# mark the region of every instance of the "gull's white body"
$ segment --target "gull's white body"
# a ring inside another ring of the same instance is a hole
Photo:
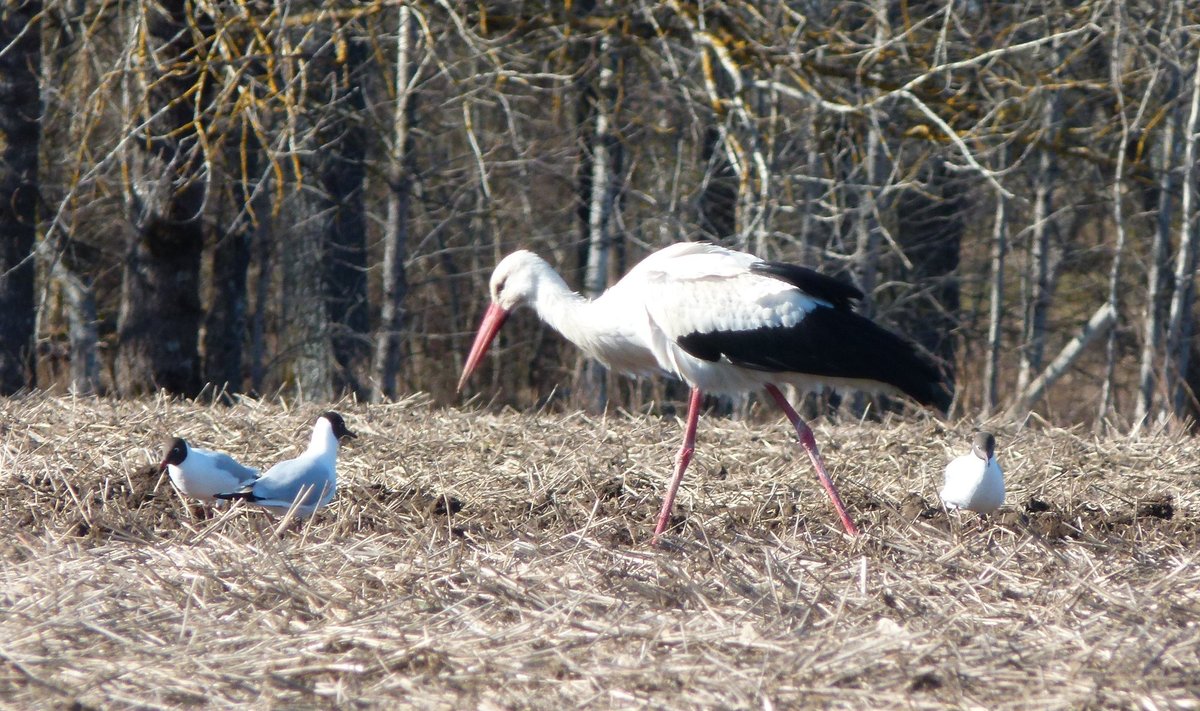
[[[329,420],[321,416],[316,422],[308,448],[298,457],[275,464],[248,489],[254,497],[253,503],[279,514],[285,514],[303,492],[303,497],[296,510],[296,516],[307,517],[331,501],[336,491],[336,460],[339,444]]]
[[[236,490],[252,483],[259,475],[260,470],[242,465],[227,454],[194,447],[187,445],[187,455],[180,464],[169,464],[167,468],[171,480],[180,492],[187,496],[207,501],[214,501],[217,494]]]
[[[974,452],[955,458],[946,466],[944,484],[939,496],[948,508],[971,510],[980,513],[992,513],[1005,503],[1005,489],[1003,471],[994,456],[984,459]]]

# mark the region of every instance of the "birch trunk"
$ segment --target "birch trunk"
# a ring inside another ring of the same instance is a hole
[[[1166,282],[1170,271],[1168,262],[1170,250],[1174,196],[1178,188],[1175,178],[1179,126],[1182,111],[1173,110],[1165,122],[1159,146],[1161,159],[1158,168],[1158,187],[1156,221],[1147,280],[1147,309],[1144,326],[1135,409],[1134,431],[1143,425],[1151,415],[1163,345],[1164,320],[1169,306],[1170,285]],[[1167,95],[1168,101],[1173,100],[1178,91],[1177,77]]]
[[[856,225],[857,240],[854,259],[859,285],[864,295],[860,312],[869,317],[875,313],[874,293],[878,276],[878,262],[881,239],[878,217],[881,211],[877,201],[880,176],[885,173],[880,148],[880,137],[873,127],[868,129],[864,182],[866,186],[859,192],[858,218]]]
[[[1167,328],[1167,394],[1171,413],[1180,418],[1186,410],[1189,396],[1194,397],[1187,387],[1187,377],[1191,348],[1192,310],[1197,264],[1197,253],[1200,248],[1200,221],[1197,217],[1197,178],[1196,174],[1197,148],[1197,132],[1200,127],[1200,49],[1192,66],[1192,94],[1187,127],[1184,134],[1184,151],[1181,202],[1180,237],[1175,269],[1175,290],[1172,298]]]
[[[983,402],[983,416],[987,416],[996,411],[999,406],[998,388],[1003,319],[1004,313],[1004,284],[1008,236],[1007,213],[1007,198],[997,190],[990,258],[990,275],[988,341],[985,363]]]
[[[1056,357],[1020,394],[1007,414],[1011,417],[1029,411],[1078,358],[1093,341],[1113,327],[1116,321],[1116,315],[1110,304],[1104,303],[1093,315],[1077,336],[1065,345]]]
[[[417,78],[413,65],[413,55],[417,39],[411,8],[405,4],[399,8],[395,81],[396,103],[393,115],[392,140],[388,169],[387,213],[384,236],[381,315],[376,337],[376,345],[372,367],[374,386],[371,399],[376,402],[397,397],[402,354],[402,338],[405,319],[404,301],[407,294],[405,263],[408,241],[410,203],[412,190],[412,148],[410,134],[415,104],[413,88]]]
[[[593,299],[603,293],[607,286],[612,235],[612,219],[616,202],[616,160],[618,156],[611,128],[611,113],[614,107],[615,60],[611,37],[606,33],[601,38],[598,46],[599,56],[599,71],[590,109],[592,121],[588,142],[591,149],[590,173],[588,181],[587,248],[583,288],[586,296]],[[588,360],[584,365],[580,383],[580,401],[585,408],[595,412],[603,411],[607,404],[607,370],[597,362]]]
[[[1047,147],[1039,151],[1034,201],[1033,223],[1031,228],[1030,259],[1024,292],[1025,299],[1024,340],[1018,373],[1017,390],[1024,391],[1035,373],[1041,369],[1044,353],[1045,332],[1052,288],[1050,242],[1052,232],[1053,190],[1058,171],[1054,156]],[[1043,141],[1050,141],[1058,115],[1059,98],[1055,96],[1047,100],[1043,110]]]
[[[1120,139],[1113,179],[1113,218],[1115,235],[1108,287],[1107,304],[1119,320],[1120,308],[1119,297],[1121,272],[1126,240],[1123,210],[1123,188],[1126,152],[1125,147],[1128,143],[1130,132],[1120,74],[1121,63],[1121,41],[1123,30],[1121,16],[1121,4],[1114,5],[1114,24],[1110,64],[1113,88],[1116,95],[1116,108],[1121,126]],[[1105,371],[1096,425],[1098,430],[1104,427],[1110,411],[1113,407],[1113,382],[1118,358],[1116,337],[1118,332],[1116,327],[1110,329],[1107,335],[1105,357]]]

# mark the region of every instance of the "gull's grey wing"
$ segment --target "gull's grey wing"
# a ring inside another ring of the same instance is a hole
[[[200,448],[192,447],[190,451],[204,454],[212,463],[214,467],[223,472],[228,474],[238,481],[238,486],[245,486],[250,484],[259,477],[260,471],[256,468],[246,466],[239,463],[228,454]]]
[[[245,486],[250,484],[259,477],[259,469],[250,467],[241,464],[226,454],[220,453],[215,458],[215,464],[218,469],[229,474],[238,480],[240,486]]]
[[[293,502],[302,489],[308,488],[309,492],[302,503],[307,504],[315,504],[325,495],[329,494],[334,484],[334,471],[330,464],[319,459],[306,459],[303,457],[278,463],[270,468],[253,486],[254,498],[260,502],[269,501],[277,501],[287,505]]]

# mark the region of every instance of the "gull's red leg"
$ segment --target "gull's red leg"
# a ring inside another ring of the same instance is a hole
[[[807,452],[816,470],[820,482],[826,491],[840,518],[847,533],[854,536],[860,535],[858,531],[846,510],[834,485],[825,468],[823,460],[818,450],[814,435],[810,427],[805,423],[776,386],[769,384],[765,387],[777,404],[783,411],[795,429],[801,444]]]
[[[657,541],[658,537],[667,527],[674,501],[685,471],[694,453],[696,434],[699,412],[703,398],[701,390],[694,387],[691,392],[687,417],[683,444],[676,457],[676,468],[664,500],[655,531],[654,540]]]

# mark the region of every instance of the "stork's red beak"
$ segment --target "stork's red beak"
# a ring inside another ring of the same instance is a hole
[[[509,312],[492,302],[487,309],[483,318],[457,386],[457,391],[461,392],[467,380],[481,362],[491,343],[508,317]]]

